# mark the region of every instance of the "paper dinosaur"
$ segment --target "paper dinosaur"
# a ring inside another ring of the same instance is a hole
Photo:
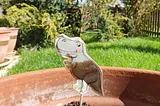
[[[69,68],[71,73],[76,79],[84,81],[83,80],[94,90],[92,91],[94,91],[100,95],[104,95],[103,88],[103,74],[101,69],[91,57],[87,54],[86,50],[86,46],[84,42],[81,38],[77,37],[69,37],[63,34],[61,34],[56,40],[55,46],[57,51],[62,57],[67,58],[67,56],[70,56],[71,58],[70,64],[71,64]]]

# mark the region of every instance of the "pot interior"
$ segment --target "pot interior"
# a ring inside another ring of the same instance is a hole
[[[18,106],[63,106],[68,103],[79,100],[79,94],[74,90],[72,86],[76,81],[72,76],[69,71],[63,68],[58,68],[56,69],[52,69],[32,72],[16,75],[11,76],[0,79],[0,105],[5,106],[13,105]],[[95,93],[90,89],[84,96],[83,101],[90,105],[101,106],[152,106],[156,106],[160,105],[160,94],[158,93],[160,88],[160,73],[152,71],[146,70],[130,69],[126,68],[108,67],[101,67],[103,71],[104,84],[104,88],[105,96],[100,96]]]

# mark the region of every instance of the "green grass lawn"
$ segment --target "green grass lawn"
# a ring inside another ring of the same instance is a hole
[[[124,39],[106,42],[101,43],[103,42],[91,43],[87,44],[87,50],[89,55],[101,66],[111,66],[124,67],[135,68],[153,70],[160,71],[160,39],[140,38],[124,38]],[[18,64],[11,69],[10,68],[9,73],[8,75],[21,73],[25,72],[38,70],[52,68],[63,67],[62,60],[63,62],[63,58],[62,58],[56,53],[54,48],[49,48],[45,49],[42,49],[38,51],[36,51],[22,50],[20,54],[21,58],[21,59]]]

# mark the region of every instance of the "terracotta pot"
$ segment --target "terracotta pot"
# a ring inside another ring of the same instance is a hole
[[[9,28],[10,32],[11,30],[9,44],[8,43],[8,48],[7,55],[11,55],[14,54],[14,49],[16,44],[18,32],[19,28]]]
[[[5,29],[6,28],[0,28],[0,62],[1,64],[4,60],[8,49],[8,42],[10,38],[9,39],[9,35],[10,31]]]
[[[72,101],[79,101],[78,94],[75,90],[73,90],[72,86],[76,81],[72,76],[69,71],[63,68],[55,68],[57,69],[52,69],[40,71],[30,72],[11,76],[0,79],[0,106],[16,106],[14,105],[21,106],[65,106],[63,105],[69,103]],[[101,97],[96,94],[90,89],[85,96],[83,100],[92,106],[147,106],[160,106],[160,92],[159,94],[160,86],[160,73],[154,71],[134,69],[123,68],[111,67],[104,67],[103,65],[102,69],[104,73],[104,88],[105,96]]]

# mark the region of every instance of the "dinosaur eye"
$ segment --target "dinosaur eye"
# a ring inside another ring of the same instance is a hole
[[[66,42],[66,39],[62,39],[62,42]]]
[[[77,44],[78,47],[82,46],[80,45],[82,44]]]

